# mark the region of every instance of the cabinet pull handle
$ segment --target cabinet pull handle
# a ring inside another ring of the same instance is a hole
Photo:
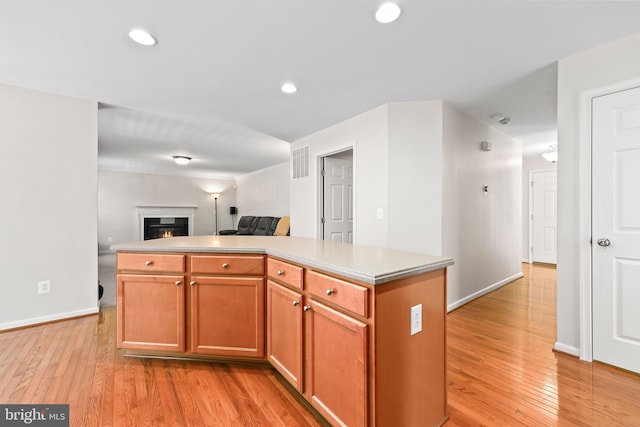
[[[192,286],[196,285],[196,281],[191,281],[190,284],[190,286]]]
[[[278,276],[283,276],[285,274],[284,271],[278,270],[277,273]]]
[[[305,312],[311,310],[311,306],[307,305],[305,305],[304,304],[303,309]]]
[[[222,268],[226,268],[225,269],[229,267],[229,264],[227,263],[223,263],[222,266]]]
[[[330,296],[331,295],[335,293],[335,290],[333,289],[327,289],[326,291],[326,295]]]
[[[148,266],[150,266],[154,263],[150,260],[146,260],[148,261],[145,261],[145,265]]]
[[[301,303],[299,301],[295,300],[293,301],[292,302],[293,306],[297,306]]]
[[[176,287],[177,286],[180,286],[182,282],[179,280],[175,282]]]

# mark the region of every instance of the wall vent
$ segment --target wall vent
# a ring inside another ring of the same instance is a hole
[[[304,178],[309,176],[309,146],[306,146],[293,150],[292,155],[292,176],[294,180]]]

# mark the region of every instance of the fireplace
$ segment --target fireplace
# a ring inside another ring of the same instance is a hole
[[[169,237],[188,236],[193,235],[195,210],[196,206],[136,206],[136,212],[138,223],[139,240],[146,240]]]
[[[189,218],[185,217],[162,217],[158,218],[148,217],[144,219],[144,240],[148,240],[160,238],[176,237],[189,235]]]

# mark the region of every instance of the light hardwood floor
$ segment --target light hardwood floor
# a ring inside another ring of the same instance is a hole
[[[317,426],[322,424],[290,390],[272,369],[263,365],[243,365],[124,357],[115,348],[115,307],[107,307],[99,315],[14,331],[0,333],[0,403],[70,403],[72,426]],[[602,365],[582,362],[575,358],[552,352],[555,336],[555,268],[523,264],[524,277],[449,314],[447,336],[448,344],[449,420],[445,426],[544,426],[567,425],[600,426],[640,426],[640,377]]]

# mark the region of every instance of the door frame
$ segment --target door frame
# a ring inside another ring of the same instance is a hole
[[[592,102],[594,98],[619,92],[634,88],[640,87],[640,79],[632,79],[595,89],[585,91],[580,94],[579,111],[579,189],[579,286],[580,328],[580,343],[579,356],[581,360],[592,362],[593,356],[592,275],[592,167]],[[566,351],[566,349],[553,346],[560,351]]]
[[[356,148],[356,143],[355,142],[342,146],[329,152],[319,153],[316,158],[317,182],[316,220],[317,224],[317,235],[319,240],[324,240],[324,226],[321,220],[324,214],[324,193],[323,184],[324,180],[322,175],[323,163],[325,157],[329,157],[346,151],[352,151],[353,157],[352,165],[353,169],[353,227],[353,245],[357,244],[358,233],[356,233],[357,215],[357,206],[356,202],[357,198],[357,191]]]
[[[549,168],[545,169],[537,169],[529,171],[529,175],[528,200],[529,198],[528,206],[529,210],[528,223],[529,224],[528,228],[529,232],[528,241],[528,263],[533,265],[533,251],[532,253],[533,245],[533,190],[532,192],[533,184],[533,175],[536,173],[555,171],[556,173],[556,181],[557,179],[557,168]],[[557,229],[557,213],[556,215],[556,231]],[[557,186],[556,188],[556,195],[557,193]],[[556,247],[556,254],[557,252],[557,245]]]

